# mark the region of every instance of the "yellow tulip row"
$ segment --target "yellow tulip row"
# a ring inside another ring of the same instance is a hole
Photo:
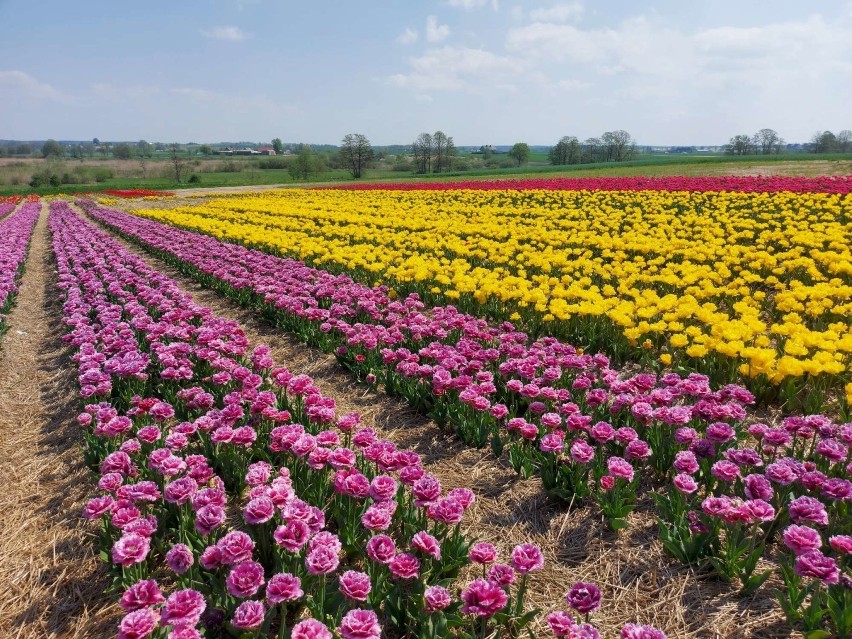
[[[832,385],[848,381],[852,336],[849,323],[852,316],[852,196],[834,194],[626,191],[411,191],[293,190],[227,196],[188,206],[138,211],[141,215],[302,259],[316,266],[344,270],[371,283],[378,281],[451,300],[491,315],[521,320],[528,327],[596,345],[651,354],[664,364],[679,364],[728,376],[760,379],[777,386],[793,378],[832,378]]]

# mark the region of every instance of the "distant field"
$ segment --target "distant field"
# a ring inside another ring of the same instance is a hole
[[[224,171],[226,160],[218,158],[188,159],[192,174],[197,176],[197,183],[175,183],[169,159],[157,158],[142,163],[137,160],[93,159],[84,160],[0,159],[0,195],[29,194],[52,194],[140,188],[162,190],[194,188],[281,185],[296,184],[285,168],[261,169],[255,159],[235,158],[233,167],[238,171]],[[599,176],[672,175],[841,175],[852,174],[852,154],[792,154],[736,157],[699,155],[687,156],[649,155],[627,162],[553,166],[546,164],[546,154],[540,153],[533,156],[529,165],[504,169],[481,169],[424,176],[382,168],[368,169],[362,182],[382,181],[437,180],[484,177],[491,178],[507,178],[534,175],[589,177]],[[57,186],[29,187],[33,174],[46,171],[61,177],[64,182]],[[335,168],[318,175],[310,181],[324,183],[353,180],[347,171]]]

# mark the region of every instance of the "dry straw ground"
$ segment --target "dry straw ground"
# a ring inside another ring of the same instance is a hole
[[[93,488],[93,476],[82,462],[81,439],[75,419],[78,405],[74,375],[69,358],[70,352],[61,341],[60,310],[47,228],[47,213],[44,209],[36,227],[17,303],[9,317],[10,329],[3,340],[0,361],[0,535],[0,637],[22,639],[110,637],[119,616],[112,596],[105,596],[106,574],[80,513]]]

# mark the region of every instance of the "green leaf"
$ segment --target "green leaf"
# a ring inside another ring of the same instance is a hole
[[[619,518],[613,518],[608,523],[609,527],[614,531],[617,531],[628,527],[628,523],[626,520]]]
[[[502,456],[503,448],[504,448],[502,440],[497,434],[492,436],[491,443],[491,448],[494,455],[498,458]]]
[[[821,629],[817,629],[804,633],[805,639],[826,639],[831,637],[831,633],[825,630]]]

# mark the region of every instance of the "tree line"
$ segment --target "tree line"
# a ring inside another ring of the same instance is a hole
[[[474,158],[460,155],[452,137],[439,130],[419,134],[410,145],[375,151],[368,138],[360,133],[346,133],[336,150],[332,145],[286,147],[279,137],[272,140],[272,148],[280,155],[288,148],[295,153],[287,158],[267,157],[257,162],[257,168],[286,168],[293,180],[307,180],[330,169],[346,169],[356,180],[379,159],[394,158],[392,171],[410,171],[422,175],[469,169]],[[175,180],[180,181],[189,170],[187,164],[192,150],[183,145],[157,143],[153,144],[141,139],[137,142],[103,143],[96,137],[89,143],[64,144],[52,139],[45,141],[40,148],[42,157],[83,159],[98,154],[124,160],[138,159],[144,173],[146,160],[158,153],[173,165]],[[636,142],[626,130],[615,130],[581,141],[575,136],[563,136],[548,150],[547,159],[552,166],[608,162],[623,162],[633,159],[637,152]],[[781,153],[788,146],[775,129],[765,128],[751,135],[745,134],[733,136],[723,148],[727,155],[767,155]],[[852,131],[845,129],[835,133],[827,130],[816,132],[805,148],[814,153],[852,153]],[[529,145],[518,141],[504,155],[518,166],[528,163],[532,155]],[[36,151],[30,143],[8,143],[0,147],[0,155],[21,154],[33,155]],[[491,145],[480,147],[485,167],[499,166],[492,157],[496,153]],[[210,145],[203,144],[194,149],[196,153],[207,155],[216,153]],[[216,171],[243,170],[232,161],[233,167],[218,167]],[[499,167],[509,166],[501,161]]]
[[[583,143],[576,136],[564,136],[551,149],[548,156],[550,163],[554,165],[564,165],[606,162],[619,162],[632,160],[636,152],[636,144],[632,137],[627,131],[621,130],[604,132],[600,137],[587,138]]]
[[[782,153],[786,147],[785,141],[774,129],[764,128],[752,135],[744,134],[737,135],[731,138],[724,148],[724,152],[728,155],[768,155]],[[830,131],[819,131],[814,134],[806,148],[810,153],[847,153],[852,152],[852,130],[844,129],[835,134]]]

